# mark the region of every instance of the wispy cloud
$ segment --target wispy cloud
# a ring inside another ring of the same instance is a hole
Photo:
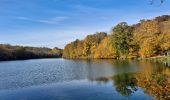
[[[16,19],[23,20],[31,20],[29,21],[33,20],[28,17],[18,16],[20,17],[16,17]]]
[[[16,18],[16,19],[21,20],[29,21],[34,22],[46,24],[59,24],[59,23],[68,19],[70,18],[66,16],[59,16],[46,19],[36,19],[29,17],[19,16],[17,17]]]

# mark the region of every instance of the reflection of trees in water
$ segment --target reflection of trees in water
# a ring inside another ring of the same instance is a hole
[[[168,80],[168,76],[166,74],[160,73],[151,73],[149,77],[145,75],[145,73],[132,74],[128,73],[123,73],[125,74],[121,74],[108,78],[99,78],[95,80],[99,82],[100,83],[106,83],[110,81],[110,80],[113,81],[115,87],[117,92],[118,92],[123,96],[131,96],[137,89],[139,87],[143,88],[147,94],[154,96],[156,99],[161,100],[170,100],[170,84]]]
[[[149,73],[150,74],[146,73],[141,73],[136,75],[137,80],[138,82],[138,86],[142,87],[147,93],[155,97],[156,99],[161,100],[170,100],[170,83],[168,79],[169,77],[165,71],[166,70],[165,66],[160,65],[162,64],[156,64],[155,62],[155,65],[151,71],[148,71]]]
[[[116,75],[111,76],[113,77],[101,77],[96,79],[97,82],[98,80],[98,83],[107,83],[109,81],[113,81],[114,87],[115,87],[117,92],[118,92],[123,96],[131,96],[133,92],[134,93],[137,89],[137,80],[134,75],[135,74],[129,73],[128,74],[129,69],[131,66],[131,65],[130,61],[126,60],[112,60],[112,62],[111,62],[114,67],[116,67],[115,69],[118,74]]]
[[[161,100],[170,100],[170,77],[169,79],[170,73],[169,75],[170,70],[165,66],[163,64],[151,62],[143,62],[139,63],[139,66],[142,66],[146,69],[140,73],[124,73],[116,75],[111,77],[105,78],[98,78],[97,81],[103,81],[101,82],[106,83],[110,80],[113,81],[114,85],[116,89],[121,95],[126,96],[131,96],[137,89],[137,87],[140,87],[144,89],[146,93],[150,95],[155,97],[156,99]],[[118,62],[114,62],[114,65],[118,67],[127,66],[129,66],[129,63],[125,61],[125,62],[122,63]]]
[[[136,67],[138,63],[138,61],[133,60],[135,61],[127,60],[113,60],[112,62],[112,66],[114,66],[114,72],[117,74],[129,73],[133,73],[139,70],[141,69],[138,67]]]
[[[116,75],[112,77],[114,81],[114,86],[115,84],[116,89],[121,95],[125,96],[129,96],[134,92],[137,90],[137,81],[135,77],[134,78],[134,74],[130,73],[125,73],[124,71],[124,73]],[[131,61],[125,60],[121,60],[123,61],[118,60],[114,60],[116,61],[113,61],[113,65],[116,67],[119,67],[119,69],[122,68],[124,69],[125,68],[127,69],[132,66],[130,62]]]
[[[113,76],[114,82],[114,86],[115,84],[116,89],[121,95],[125,96],[129,96],[137,90],[137,81],[133,74],[125,73],[124,74],[120,74],[120,75]]]
[[[111,77],[107,77],[106,79],[106,77],[98,78],[95,80],[98,81],[100,83],[106,83],[110,81],[114,81],[112,83],[114,84],[114,88],[115,87],[117,92],[118,92],[123,96],[131,96],[133,92],[134,93],[136,90],[137,92],[137,80],[134,76],[134,74],[130,73],[125,73],[123,74],[119,74]]]
[[[151,74],[151,77],[147,77],[143,74],[141,74],[137,76],[138,78],[137,77],[138,82],[138,86],[142,87],[147,93],[155,97],[157,98],[155,99],[161,100],[163,99],[170,100],[170,84],[167,79],[167,76],[164,74]]]
[[[117,67],[121,67],[125,68],[126,67],[130,67],[130,62],[127,60],[113,60],[112,63],[113,66]]]
[[[116,89],[116,91],[120,93],[123,96],[130,96],[140,87],[144,89],[146,93],[154,97],[159,100],[170,100],[170,69],[162,64],[160,63],[142,61],[138,62],[130,62],[126,60],[122,61],[120,61],[112,60],[113,61],[109,62],[110,64],[111,62],[114,67],[115,72],[117,72],[117,75],[115,75],[108,77],[100,77],[96,79],[94,77],[91,81],[95,80],[96,81],[100,84],[104,83],[104,84],[109,82],[111,81]],[[133,67],[130,67],[134,64],[141,68],[141,73],[136,73],[132,72],[133,68],[132,70]]]

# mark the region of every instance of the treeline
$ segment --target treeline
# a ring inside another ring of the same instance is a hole
[[[151,20],[142,20],[138,23],[134,25],[129,25],[125,22],[120,23],[111,29],[111,34],[108,34],[104,32],[96,32],[98,33],[92,35],[88,35],[84,40],[78,40],[78,39],[66,45],[63,52],[63,57],[66,58],[75,58],[73,59],[80,58],[111,58],[115,59],[120,58],[132,58],[141,57],[145,58],[150,57],[161,55],[166,55],[169,51],[170,53],[170,16],[168,15],[164,15],[155,18]]]
[[[9,60],[21,60],[28,59],[43,58],[55,58],[62,57],[62,50],[58,48],[53,48],[53,49],[42,47],[44,48],[33,47],[29,47],[17,46],[13,46],[6,44],[0,44],[0,61]]]

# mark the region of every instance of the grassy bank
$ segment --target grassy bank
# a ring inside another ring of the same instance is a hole
[[[154,57],[144,58],[139,58],[139,60],[144,60],[157,62],[166,63],[164,62],[170,63],[170,56],[158,56]]]
[[[165,65],[166,66],[170,67],[170,56],[157,56],[157,57],[143,58],[139,58],[139,60],[143,60],[155,62],[161,63]]]

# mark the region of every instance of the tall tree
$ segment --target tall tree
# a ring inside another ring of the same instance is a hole
[[[132,34],[133,28],[126,23],[127,22],[123,22],[121,23],[120,23],[112,29],[112,33],[111,38],[113,48],[114,48],[118,51],[121,56],[123,55],[127,56],[129,52],[130,45],[133,40],[133,36]]]

